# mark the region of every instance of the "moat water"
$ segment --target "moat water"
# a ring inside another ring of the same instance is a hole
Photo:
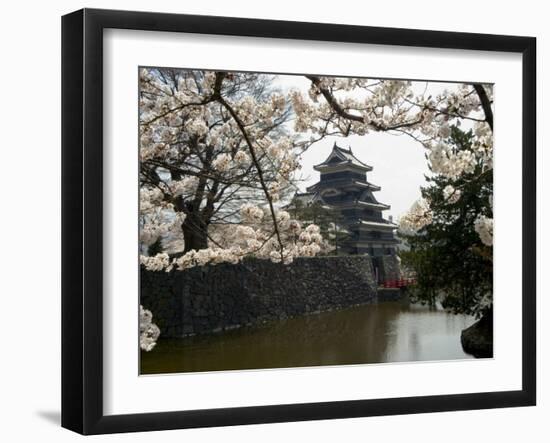
[[[141,374],[148,374],[297,367],[333,365],[464,359],[473,358],[462,350],[460,339],[461,331],[476,321],[473,317],[448,313],[441,309],[402,302],[386,302],[311,315],[213,334],[177,339],[161,339],[150,353],[141,352]]]

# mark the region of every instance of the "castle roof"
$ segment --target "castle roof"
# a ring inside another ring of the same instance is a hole
[[[382,188],[367,181],[363,181],[346,178],[343,179],[335,179],[330,182],[333,187],[340,188],[366,188],[372,191],[378,191]],[[321,187],[321,181],[315,184],[306,188],[308,193],[314,193]]]
[[[359,160],[352,152],[351,147],[347,149],[339,147],[335,142],[333,148],[330,154],[325,161],[319,164],[314,166],[314,170],[320,170],[343,165],[347,165],[356,167],[366,171],[371,171],[373,168]]]

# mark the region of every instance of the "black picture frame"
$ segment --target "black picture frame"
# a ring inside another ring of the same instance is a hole
[[[401,29],[219,17],[140,12],[83,9],[64,16],[62,20],[62,426],[83,434],[95,434],[310,420],[525,406],[536,404],[536,38],[525,37]],[[102,146],[103,128],[103,32],[106,28],[309,40],[434,48],[447,48],[518,53],[522,55],[522,195],[523,247],[522,268],[522,390],[511,391],[312,403],[117,415],[105,415],[103,411],[103,345],[102,341],[103,309],[102,288],[103,246],[103,150]]]

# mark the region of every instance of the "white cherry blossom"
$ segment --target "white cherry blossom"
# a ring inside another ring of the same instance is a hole
[[[493,219],[485,216],[486,215],[479,215],[474,224],[474,228],[480,237],[483,244],[487,246],[493,246]]]
[[[147,352],[151,351],[155,346],[158,339],[160,335],[160,330],[157,325],[152,322],[153,316],[150,310],[144,309],[142,305],[140,305],[139,327],[140,331],[140,348]]]

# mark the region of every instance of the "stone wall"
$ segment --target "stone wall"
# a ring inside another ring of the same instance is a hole
[[[329,257],[300,258],[290,265],[283,265],[264,260],[248,260],[236,265],[226,264],[193,268],[185,271],[154,272],[141,269],[141,304],[152,311],[155,323],[160,327],[163,337],[175,337],[219,331],[262,322],[374,302],[377,300],[377,288],[374,279],[372,263],[369,256]]]

